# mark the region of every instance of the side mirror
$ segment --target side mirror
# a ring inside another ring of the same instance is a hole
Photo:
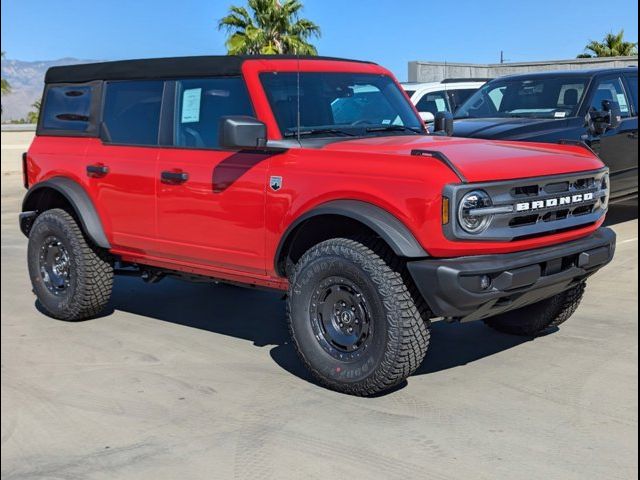
[[[450,112],[442,111],[444,112],[439,112],[435,115],[434,126],[434,133],[441,135],[452,136],[453,134],[453,116]]]
[[[427,111],[423,112],[419,112],[420,117],[425,124],[434,122],[435,118],[433,114],[430,112]]]
[[[589,133],[593,136],[599,136],[607,132],[608,130],[617,128],[622,121],[620,109],[616,104],[608,100],[602,100],[602,110],[596,110],[595,108],[591,108],[587,114],[586,119],[586,123]]]
[[[267,140],[266,125],[255,118],[247,116],[228,116],[220,118],[219,137],[219,144],[222,148],[231,149],[261,149],[266,147]]]
[[[619,105],[608,100],[602,100],[602,109],[604,112],[608,112],[609,120],[609,128],[617,128],[620,124],[622,120],[621,113]]]

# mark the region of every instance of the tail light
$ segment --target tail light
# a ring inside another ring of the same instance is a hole
[[[27,152],[22,153],[22,168],[23,184],[25,189],[29,188],[28,174],[27,165]]]

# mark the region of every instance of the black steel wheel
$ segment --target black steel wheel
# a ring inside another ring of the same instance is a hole
[[[378,241],[361,241],[339,238],[325,241],[311,248],[298,262],[291,278],[287,306],[290,332],[300,358],[321,384],[337,391],[361,396],[372,395],[396,386],[411,374],[422,362],[429,343],[428,326],[409,288],[403,279],[401,262]]]
[[[51,235],[43,241],[40,249],[39,264],[41,277],[46,288],[55,295],[62,295],[70,287],[70,256],[63,242],[55,235]]]
[[[44,212],[37,217],[29,234],[28,255],[28,266],[34,292],[45,311],[53,317],[66,320],[79,320],[96,316],[105,308],[111,295],[113,280],[113,268],[105,252],[89,244],[73,217],[66,211],[59,209],[53,209]]]
[[[330,355],[339,360],[349,360],[359,357],[366,349],[373,336],[373,324],[368,303],[356,284],[346,278],[337,276],[327,278],[321,282],[313,293],[311,299],[310,313],[311,325],[315,335],[323,349]]]

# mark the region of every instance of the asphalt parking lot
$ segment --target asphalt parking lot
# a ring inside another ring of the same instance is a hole
[[[2,479],[15,479],[336,478],[375,479],[637,479],[638,375],[638,203],[612,207],[609,222],[619,235],[616,260],[590,280],[585,301],[574,317],[556,332],[533,341],[496,333],[478,322],[459,324],[434,323],[432,345],[422,366],[400,389],[376,398],[355,398],[328,391],[313,384],[295,356],[284,325],[284,304],[280,295],[231,287],[166,280],[152,286],[134,278],[117,278],[111,312],[102,318],[76,323],[56,321],[37,311],[26,268],[26,240],[17,228],[17,215],[23,191],[16,165],[19,149],[3,147],[1,221]]]

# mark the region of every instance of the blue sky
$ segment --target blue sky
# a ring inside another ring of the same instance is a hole
[[[500,50],[505,50],[506,59],[516,61],[574,58],[590,39],[601,39],[605,33],[625,28],[627,40],[638,41],[638,5],[632,0],[602,0],[470,1],[314,0],[304,0],[304,15],[322,26],[322,38],[316,42],[320,54],[372,60],[389,68],[402,80],[407,79],[407,61],[416,59],[457,62],[498,62]],[[243,4],[246,0],[104,0],[4,0],[1,5],[1,44],[8,57],[23,60],[49,60],[67,57],[110,60],[114,59],[207,54],[224,54],[224,33],[217,30],[216,24],[231,4]]]

